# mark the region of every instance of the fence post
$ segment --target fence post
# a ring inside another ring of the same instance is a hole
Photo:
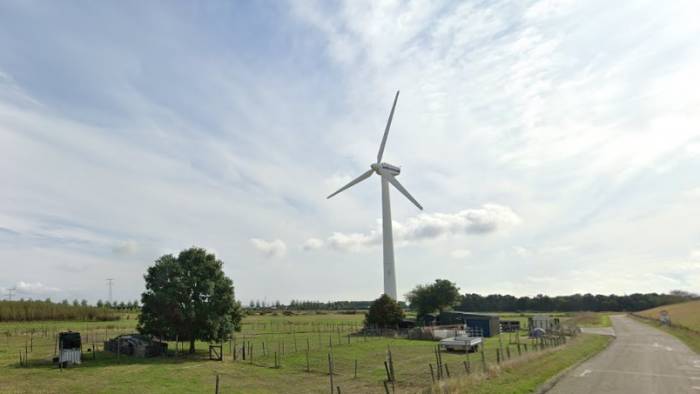
[[[220,377],[218,373],[216,376],[216,377],[215,394],[219,394],[219,385]]]
[[[332,357],[330,351],[328,354],[329,378],[330,380],[330,390],[331,394],[335,393],[334,392],[333,374],[333,370]]]

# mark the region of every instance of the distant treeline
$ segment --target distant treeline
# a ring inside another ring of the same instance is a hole
[[[308,301],[292,300],[286,309],[297,310],[339,310],[362,309],[368,309],[372,301],[338,301],[328,302]]]
[[[0,301],[0,322],[13,321],[63,320],[100,321],[116,320],[120,317],[113,310],[105,308],[100,308],[84,304],[55,303],[48,301],[22,301]]]
[[[649,293],[645,294],[638,293],[627,295],[607,295],[579,294],[551,297],[544,295],[538,295],[534,297],[519,297],[496,294],[485,296],[477,294],[465,294],[455,309],[466,311],[484,312],[491,311],[508,312],[531,311],[541,312],[552,311],[570,312],[579,311],[640,311],[664,305],[678,303],[698,298],[697,295],[681,291],[673,291],[668,294]]]

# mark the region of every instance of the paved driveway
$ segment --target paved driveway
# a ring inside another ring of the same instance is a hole
[[[672,336],[654,328],[625,316],[620,315],[611,317],[616,339],[606,350],[571,371],[547,393],[575,394],[592,393],[628,393],[632,394],[645,393],[687,393],[700,394],[700,357],[681,342]]]

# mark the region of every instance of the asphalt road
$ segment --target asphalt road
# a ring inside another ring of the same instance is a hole
[[[687,393],[700,394],[700,355],[696,354],[675,337],[625,316],[611,316],[616,338],[608,348],[571,371],[547,393],[575,394],[594,393],[600,394],[611,393]]]

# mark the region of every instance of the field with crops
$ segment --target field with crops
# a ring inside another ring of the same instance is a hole
[[[383,393],[388,389],[403,392],[430,391],[435,383],[445,384],[445,380],[467,382],[471,388],[498,383],[497,375],[517,373],[524,360],[538,359],[551,360],[551,366],[535,378],[531,376],[527,388],[539,384],[578,358],[583,349],[594,349],[603,343],[595,337],[581,336],[567,341],[552,339],[546,344],[536,343],[521,334],[507,334],[487,339],[483,352],[466,355],[462,353],[436,353],[436,342],[425,340],[412,340],[361,334],[362,314],[309,314],[249,316],[244,319],[242,330],[233,340],[220,345],[224,360],[212,360],[208,343],[197,342],[197,353],[190,355],[174,342],[169,343],[169,356],[145,359],[117,355],[103,351],[103,341],[119,334],[135,332],[135,315],[123,315],[121,320],[104,322],[29,322],[0,324],[0,392],[65,392],[88,393],[100,392],[121,393],[146,392],[215,392],[217,383],[221,393],[330,392],[332,387],[343,392]],[[80,331],[82,337],[84,360],[82,365],[61,370],[50,362],[56,351],[56,333],[66,330]],[[519,319],[526,320],[525,316],[510,316]]]
[[[647,310],[637,313],[641,316],[658,320],[660,315],[661,311],[667,311],[672,323],[692,329],[696,331],[700,331],[700,301],[693,301],[683,303],[668,305]]]

